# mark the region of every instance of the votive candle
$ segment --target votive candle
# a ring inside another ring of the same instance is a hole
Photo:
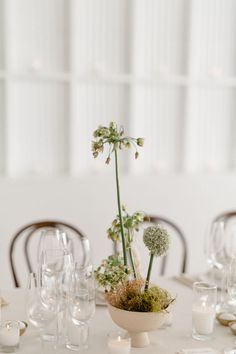
[[[204,303],[203,302],[202,306],[194,307],[192,311],[192,319],[194,328],[197,333],[203,335],[207,335],[212,333],[214,328],[215,312],[216,311],[212,308],[208,306],[204,305]]]
[[[10,347],[17,347],[19,344],[20,332],[19,323],[16,321],[5,321],[0,323],[0,346],[5,347],[3,348]]]
[[[200,340],[204,340],[210,338],[214,330],[215,314],[216,305],[217,289],[215,285],[202,282],[196,282],[193,286],[194,299],[193,303],[192,312],[192,334],[193,338]]]
[[[110,354],[129,354],[131,349],[131,338],[129,337],[125,337],[125,335],[120,332],[110,332],[108,335],[108,341],[107,343]]]

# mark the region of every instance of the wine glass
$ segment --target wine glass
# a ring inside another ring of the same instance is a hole
[[[230,300],[229,303],[231,306],[231,311],[234,315],[235,314],[236,306],[236,258],[234,257],[229,264],[227,268],[227,289]],[[232,347],[224,349],[224,353],[236,354],[236,342],[235,340],[232,346]]]
[[[230,258],[229,254],[227,251],[227,246],[229,239],[228,234],[226,234],[225,225],[225,221],[221,219],[219,220],[215,220],[210,226],[210,231],[207,235],[205,242],[205,252],[207,259],[207,261],[210,267],[210,271],[208,272],[211,282],[216,283],[219,290],[221,290],[220,294],[220,298],[217,304],[217,311],[223,311],[227,305],[226,282],[226,267],[229,262]]]
[[[220,221],[214,221],[210,226],[210,231],[207,235],[206,239],[205,240],[205,253],[207,258],[207,262],[211,268],[214,268],[220,270],[224,267],[225,263],[225,257],[224,250],[225,242],[224,223],[221,219]]]
[[[72,277],[72,286],[70,292],[68,304],[67,330],[67,344],[66,344],[69,349],[80,349],[88,347],[89,327],[89,321],[93,316],[95,312],[95,281],[92,266],[82,267],[76,265]],[[78,337],[74,335],[76,327],[79,335]]]
[[[67,328],[67,332],[66,347],[73,350],[86,349],[88,346],[89,329],[89,325],[88,321],[89,321],[92,315],[91,309],[91,305],[89,299],[89,291],[86,289],[78,289],[71,295],[69,300],[68,307]]]
[[[40,238],[38,246],[38,260],[40,263],[40,260],[42,252],[48,249],[57,249],[66,250],[70,253],[72,253],[72,242],[64,231],[57,229],[46,229],[44,230],[43,230],[40,236]]]
[[[236,307],[236,258],[234,258],[229,265],[227,269],[227,288],[228,294],[231,300],[232,307],[233,307],[232,312],[235,313]]]
[[[44,332],[45,328],[56,318],[58,311],[58,307],[57,296],[52,297],[46,296],[47,288],[43,287],[42,282],[41,274],[37,275],[36,273],[30,273],[29,278],[26,306],[27,316],[31,324],[40,330],[41,347],[43,346]]]
[[[58,295],[59,303],[60,304],[59,309],[57,321],[57,327],[58,335],[61,336],[65,325],[65,321],[67,301],[68,296],[71,282],[72,273],[74,266],[73,258],[71,253],[64,249],[47,249],[42,252],[40,263],[40,267],[43,273],[43,279],[47,287],[48,286],[52,286],[55,282]]]

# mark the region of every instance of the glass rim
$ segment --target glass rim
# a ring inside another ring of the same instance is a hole
[[[212,290],[210,289],[214,290],[212,289],[217,289],[217,285],[213,283],[209,283],[202,281],[196,281],[198,282],[194,282],[193,285],[193,289]]]

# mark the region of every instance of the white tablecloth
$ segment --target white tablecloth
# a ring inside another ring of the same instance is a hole
[[[159,286],[164,287],[172,293],[172,295],[176,296],[176,300],[173,306],[173,322],[171,326],[166,328],[160,329],[149,334],[151,342],[150,346],[143,348],[132,348],[131,353],[148,354],[173,354],[184,348],[198,348],[211,347],[219,351],[226,347],[230,347],[236,339],[232,334],[228,327],[224,327],[216,323],[214,335],[212,339],[204,342],[193,340],[191,337],[191,321],[192,289],[171,279],[160,278]],[[89,349],[79,353],[96,354],[104,354],[108,353],[107,348],[107,333],[113,329],[117,328],[110,318],[106,307],[97,306],[95,316],[91,321],[91,325],[89,345]],[[2,309],[2,319],[19,319],[27,321],[25,313],[25,291],[22,289],[14,289],[16,290],[2,291],[2,295],[10,304]],[[21,338],[20,348],[18,354],[29,354],[40,353],[40,345],[34,329],[29,327],[26,332]],[[62,347],[57,349],[56,353],[74,353]],[[44,349],[43,353],[52,353],[53,351],[51,346],[47,344]]]

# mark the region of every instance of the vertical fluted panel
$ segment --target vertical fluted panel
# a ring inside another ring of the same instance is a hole
[[[134,43],[132,57],[133,74],[140,76],[147,75],[150,79],[165,80],[173,74],[183,74],[185,69],[185,58],[186,54],[185,35],[187,15],[187,1],[163,0],[156,1],[154,0],[146,1],[138,0],[134,2],[134,14],[133,29]],[[143,159],[142,170],[147,168],[158,171],[178,170],[181,165],[181,156],[182,142],[181,129],[183,122],[184,106],[184,90],[178,87],[166,83],[154,85],[150,84],[134,87],[132,91],[131,114],[132,112],[132,125],[137,134],[142,134],[147,138],[145,152],[143,152]]]
[[[235,75],[236,26],[235,18],[236,10],[236,2],[232,0],[226,2],[222,0],[191,1],[191,19],[189,63],[189,74],[191,78],[206,78],[215,80],[216,86],[201,85],[200,87],[189,87],[187,106],[187,127],[185,153],[185,166],[187,170],[201,170],[210,171],[227,170],[232,164],[230,151],[231,147],[232,112],[233,94],[232,89],[222,86],[217,86],[217,80],[225,76]]]
[[[2,81],[0,81],[0,173],[4,173],[5,163],[5,124],[4,105],[4,85]]]
[[[128,2],[124,0],[71,0],[71,37],[73,40],[71,43],[71,68],[74,73],[82,73],[87,74],[90,78],[85,82],[79,82],[71,87],[71,164],[71,173],[74,175],[85,172],[90,168],[99,168],[99,161],[96,165],[92,160],[91,147],[92,131],[100,124],[106,124],[113,119],[119,124],[123,123],[126,118],[126,87],[116,82],[107,81],[103,79],[99,75],[110,73],[124,73],[127,69],[126,49],[128,37],[127,30],[127,16]]]
[[[65,173],[67,162],[67,96],[66,87],[63,83],[46,81],[13,81],[8,81],[7,96],[7,174],[11,176],[40,174],[45,175]],[[7,1],[9,8],[7,22],[8,33],[7,42],[7,67],[9,72],[25,72],[36,76],[42,72],[63,71],[67,69],[66,49],[65,42],[66,29],[64,0],[24,0],[20,1],[14,0]]]
[[[221,171],[236,168],[236,157],[234,104],[235,88],[223,84],[224,79],[236,77],[236,4],[235,0],[75,0],[0,0],[0,170],[11,176],[38,174],[58,174],[69,173],[76,175],[95,169],[100,169],[101,163],[92,161],[91,152],[91,139],[93,130],[100,124],[106,124],[112,120],[125,125],[130,135],[146,137],[146,145],[141,154],[138,165],[130,158],[129,165],[131,171]],[[30,79],[19,79],[22,73],[30,74]],[[45,80],[40,79],[40,74],[46,75],[50,77]],[[8,73],[17,73],[17,80]]]
[[[5,107],[4,100],[4,81],[0,79],[0,173],[3,173],[4,171],[5,155],[5,151],[4,147],[5,143],[5,134],[4,128],[5,124],[4,105]],[[3,0],[0,0],[0,71],[5,69],[4,68],[4,51],[5,53],[4,42],[4,4]]]

